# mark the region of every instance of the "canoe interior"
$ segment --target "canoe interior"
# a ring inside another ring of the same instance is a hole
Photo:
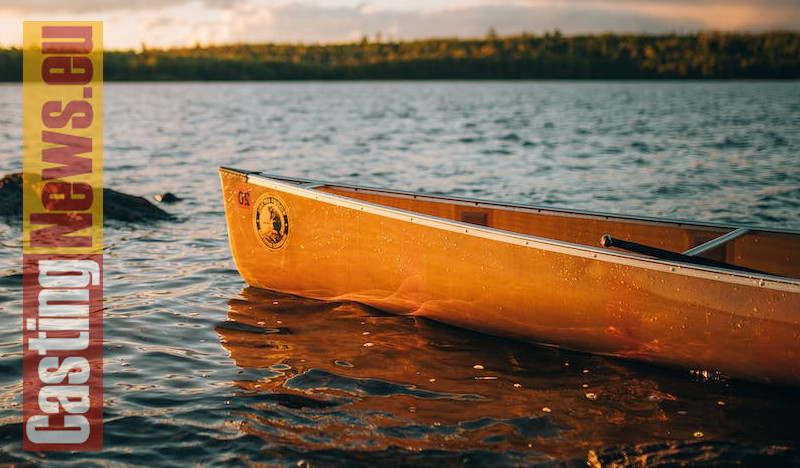
[[[602,214],[583,213],[542,208],[515,206],[418,194],[397,192],[346,186],[319,185],[316,190],[376,204],[447,219],[564,242],[597,247],[603,235],[609,234],[617,238],[676,252],[684,252],[733,231],[739,227],[731,227],[652,219],[644,219]],[[800,278],[800,233],[789,231],[773,231],[753,229],[747,233],[711,250],[698,255],[707,258],[775,275],[796,279]]]

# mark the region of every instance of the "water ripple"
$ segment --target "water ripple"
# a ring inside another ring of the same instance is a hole
[[[245,288],[230,256],[216,167],[222,165],[311,178],[601,211],[798,228],[800,201],[800,85],[796,82],[721,83],[505,82],[384,83],[130,83],[105,85],[105,184],[147,198],[170,190],[185,200],[169,208],[181,221],[144,228],[112,223],[105,230],[105,451],[101,453],[28,453],[22,451],[20,228],[0,225],[0,464],[64,466],[500,466],[672,466],[684,464],[799,465],[800,404],[794,391],[731,382],[698,380],[676,371],[502,340],[409,317],[387,316],[356,304],[320,302]],[[21,170],[22,113],[7,112],[0,120],[0,173]],[[0,107],[22,109],[20,86],[0,84]]]

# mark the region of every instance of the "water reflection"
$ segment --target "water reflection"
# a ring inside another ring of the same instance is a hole
[[[400,448],[404,450],[494,454],[503,462],[564,462],[582,464],[634,463],[646,458],[674,462],[681,460],[727,460],[737,456],[800,461],[787,447],[796,446],[799,410],[790,391],[735,383],[698,381],[685,373],[500,339],[449,327],[416,317],[389,316],[357,304],[319,302],[246,287],[239,298],[230,300],[227,321],[215,327],[223,345],[246,378],[233,382],[238,408],[247,408],[240,416],[240,429],[272,444],[315,453],[329,449],[385,453]],[[757,400],[764,411],[753,415]]]

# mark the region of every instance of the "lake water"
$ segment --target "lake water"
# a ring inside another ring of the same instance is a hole
[[[706,378],[701,374],[563,351],[490,337],[411,317],[386,316],[357,304],[314,302],[245,287],[229,255],[217,170],[219,165],[342,182],[554,206],[709,221],[737,222],[800,229],[800,82],[492,82],[368,83],[226,83],[106,84],[105,89],[105,186],[148,197],[171,190],[185,200],[166,208],[180,219],[144,227],[111,223],[105,230],[105,449],[103,453],[22,453],[21,370],[21,247],[19,227],[0,224],[0,463],[75,466],[514,466],[659,465],[686,463],[800,465],[800,398],[797,390]],[[21,86],[1,85],[0,96],[0,174],[21,170]]]

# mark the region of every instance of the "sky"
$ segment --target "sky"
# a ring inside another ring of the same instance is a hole
[[[565,34],[616,32],[639,33],[688,33],[704,30],[739,31],[800,30],[800,0],[67,0],[0,0],[0,46],[20,46],[23,20],[104,20],[104,44],[106,49],[140,49],[144,47],[174,47],[242,42],[323,43],[347,42],[361,39],[404,40],[437,37],[484,38],[491,27],[501,35],[526,33],[537,34],[558,30]]]

